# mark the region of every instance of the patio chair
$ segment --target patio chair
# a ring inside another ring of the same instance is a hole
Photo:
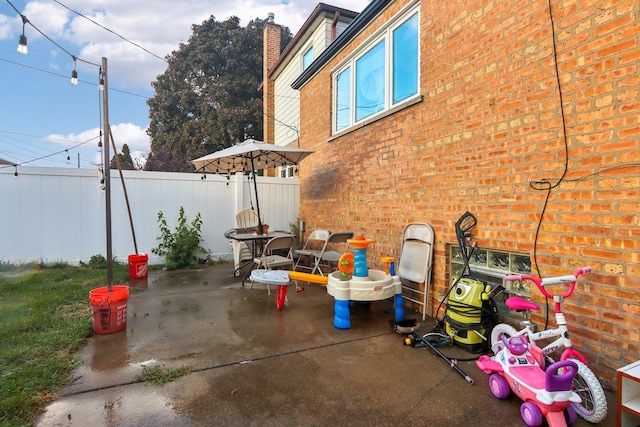
[[[403,294],[403,298],[422,306],[422,321],[426,319],[427,307],[431,283],[434,234],[433,230],[430,225],[423,223],[409,223],[404,228],[402,240],[402,248],[399,261],[397,273],[401,281]]]
[[[261,256],[255,258],[254,261],[257,269],[276,269],[282,267],[287,267],[292,270],[294,266],[293,251],[293,247],[295,239],[294,236],[279,236],[271,239],[265,244]],[[270,288],[268,284],[267,285],[268,294],[270,295]],[[284,253],[287,255],[281,255],[278,253]],[[253,287],[253,280],[250,289]]]
[[[298,249],[294,252],[297,257],[296,263],[294,267],[294,271],[307,270],[313,273],[315,270],[315,265],[314,250],[316,251],[324,246],[328,240],[330,235],[330,231],[323,229],[317,229],[312,232],[306,240],[302,249]],[[307,261],[308,265],[303,264]]]
[[[354,234],[353,232],[337,232],[331,234],[320,251],[313,251],[314,265],[311,275],[317,272],[321,275],[325,275],[322,269],[324,267],[327,273],[328,274],[337,269],[337,265],[340,258],[349,248],[348,240],[353,238]],[[342,250],[337,250],[335,249],[342,247]]]
[[[238,276],[241,268],[243,267],[243,262],[252,261],[253,257],[251,248],[248,243],[234,240],[231,240],[234,258],[234,276]],[[244,208],[236,214],[236,228],[250,232],[250,229],[258,226],[258,216],[256,211],[249,208]],[[264,218],[260,219],[264,222]]]

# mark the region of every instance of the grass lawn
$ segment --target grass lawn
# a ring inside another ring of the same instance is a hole
[[[39,412],[46,403],[54,399],[59,388],[64,385],[77,360],[78,353],[92,333],[89,290],[106,285],[106,264],[99,266],[94,263],[81,266],[26,264],[18,266],[0,264],[0,426],[16,426],[33,425]],[[115,264],[113,284],[129,282],[128,265]]]

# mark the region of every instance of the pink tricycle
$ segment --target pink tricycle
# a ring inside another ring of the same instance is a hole
[[[525,424],[530,427],[541,426],[545,418],[550,427],[566,426],[576,421],[578,415],[570,404],[574,402],[578,403],[582,400],[572,389],[572,381],[577,372],[577,366],[574,362],[567,360],[554,363],[548,367],[546,371],[541,368],[538,362],[540,353],[539,347],[529,344],[524,336],[505,337],[500,342],[496,342],[492,349],[495,355],[491,357],[485,355],[476,361],[477,366],[487,374],[491,374],[489,378],[489,386],[494,396],[500,399],[506,399],[512,390],[523,402],[520,411]]]

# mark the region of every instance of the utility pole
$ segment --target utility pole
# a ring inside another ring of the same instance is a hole
[[[102,70],[104,83],[103,98],[103,110],[104,136],[105,140],[104,145],[104,176],[105,182],[106,234],[106,243],[107,283],[108,292],[112,292],[113,273],[112,264],[112,241],[111,218],[111,204],[110,171],[110,157],[109,153],[110,137],[109,112],[108,107],[108,84],[107,61],[107,57],[102,57]]]

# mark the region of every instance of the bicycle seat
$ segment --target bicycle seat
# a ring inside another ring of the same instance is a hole
[[[539,306],[532,302],[528,301],[523,298],[516,296],[510,297],[505,300],[505,303],[507,307],[513,310],[519,311],[528,310],[539,310]]]

